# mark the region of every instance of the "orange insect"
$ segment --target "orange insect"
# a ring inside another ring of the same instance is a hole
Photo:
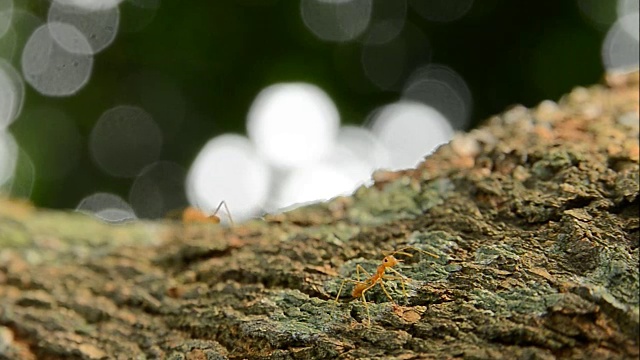
[[[343,280],[335,300],[337,303],[344,286],[348,282],[352,282],[355,284],[351,295],[354,298],[361,298],[366,309],[369,326],[371,323],[371,319],[365,295],[366,291],[372,288],[378,283],[388,298],[395,306],[395,302],[384,285],[384,280],[398,280],[401,284],[404,298],[407,298],[405,283],[411,280],[404,276],[398,271],[392,268],[403,261],[398,259],[394,255],[398,254],[412,257],[413,255],[406,252],[405,250],[411,249],[431,256],[435,258],[439,258],[439,256],[412,246],[406,246],[395,251],[387,255],[383,258],[382,263],[378,266],[375,274],[371,275],[357,263],[356,268],[357,280],[347,279]],[[360,273],[363,272],[368,278],[363,281],[360,280]],[[386,270],[393,272],[396,276],[385,275]]]
[[[188,207],[183,210],[182,215],[182,223],[207,223],[216,224],[220,223],[221,219],[217,214],[223,205],[227,214],[231,225],[234,225],[233,219],[225,201],[221,201],[216,209],[212,215],[208,215],[202,211],[196,208],[192,207]]]

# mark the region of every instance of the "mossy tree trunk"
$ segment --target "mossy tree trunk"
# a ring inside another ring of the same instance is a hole
[[[80,214],[37,210],[13,201],[0,201],[0,359],[151,359],[158,358],[177,359],[460,358],[471,359],[638,358],[639,286],[638,264],[639,220],[638,73],[607,76],[607,85],[576,89],[558,102],[544,102],[532,111],[519,106],[490,119],[484,127],[457,137],[413,170],[376,174],[374,186],[360,189],[353,195],[232,227],[144,222],[109,227]],[[370,327],[362,301],[348,301],[350,284],[338,304],[333,300],[344,277],[354,277],[357,263],[371,273],[387,251],[409,244],[437,255],[438,259],[416,252],[396,268],[410,279],[406,299],[398,282],[388,281],[387,288],[398,304],[392,304],[378,286],[367,292]]]

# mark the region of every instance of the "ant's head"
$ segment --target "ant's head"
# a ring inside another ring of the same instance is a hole
[[[397,264],[401,262],[402,261],[397,259],[392,255],[388,255],[384,257],[382,261],[383,266],[388,267],[393,267],[397,265]]]

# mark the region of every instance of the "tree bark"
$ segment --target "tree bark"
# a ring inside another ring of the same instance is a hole
[[[556,103],[547,100],[531,110],[518,106],[488,120],[482,128],[458,135],[413,170],[375,173],[375,185],[358,189],[355,194],[227,228],[218,225],[145,222],[108,226],[81,214],[40,210],[15,201],[0,201],[0,359],[319,359],[324,358],[451,359],[617,359],[638,357],[639,313],[639,186],[638,73],[607,75],[606,85],[575,89]],[[353,283],[347,283],[339,302],[333,301],[344,278],[355,279],[357,263],[373,274],[386,252],[408,245],[433,253],[437,258],[409,249],[413,256],[395,255],[404,261],[394,268],[410,279],[404,297],[400,281],[389,280],[384,283],[395,305],[377,285],[366,293],[367,305],[359,298],[349,302]]]

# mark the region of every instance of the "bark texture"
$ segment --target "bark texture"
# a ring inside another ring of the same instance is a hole
[[[484,127],[458,136],[411,171],[375,173],[375,185],[357,190],[355,194],[227,228],[218,225],[145,222],[108,226],[81,214],[40,210],[8,199],[0,201],[0,359],[284,359],[361,358],[414,359],[618,359],[639,357],[639,181],[638,72],[607,75],[606,85],[575,89],[558,102],[545,101],[532,110],[517,106],[488,120]],[[387,289],[398,305],[391,303],[378,285],[366,293],[371,326],[362,300],[348,301],[353,284],[348,284],[339,302],[333,302],[343,278],[355,278],[356,264],[373,273],[386,252],[409,244],[437,255],[438,259],[416,252],[412,257],[397,255],[403,262],[395,268],[409,279],[406,298],[398,281],[386,281]]]

